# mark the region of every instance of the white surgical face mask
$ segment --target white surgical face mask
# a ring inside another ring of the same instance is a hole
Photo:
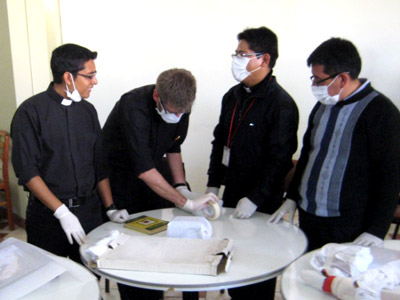
[[[163,106],[160,100],[160,103],[162,107],[162,111],[159,110],[158,107],[155,108],[157,112],[165,122],[171,124],[175,124],[179,122],[183,114],[184,113],[179,114],[179,116],[173,113],[168,113]]]
[[[233,76],[237,81],[241,82],[254,72],[260,69],[262,67],[261,66],[250,72],[247,70],[247,66],[250,60],[254,59],[259,57],[248,58],[250,57],[240,57],[234,56],[232,62],[232,66],[231,68]]]
[[[66,85],[66,91],[65,89],[68,98],[75,102],[79,102],[83,99],[82,98],[80,94],[76,88],[75,86],[73,77],[71,73],[70,74],[74,89],[72,93],[69,90],[67,84]]]
[[[342,93],[343,88],[341,89],[337,95],[331,96],[329,94],[328,89],[332,83],[336,80],[339,75],[338,74],[335,78],[329,85],[325,86],[315,86],[313,85],[311,86],[314,97],[320,102],[325,105],[334,105],[338,103],[340,96],[341,91]]]

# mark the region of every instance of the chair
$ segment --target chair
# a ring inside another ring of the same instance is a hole
[[[0,179],[0,191],[4,191],[5,195],[5,199],[0,201],[0,206],[6,206],[7,210],[7,215],[9,227],[10,231],[15,229],[13,213],[12,208],[10,188],[9,182],[8,167],[9,147],[9,143],[10,137],[6,131],[0,130],[0,157],[2,172],[2,179]]]

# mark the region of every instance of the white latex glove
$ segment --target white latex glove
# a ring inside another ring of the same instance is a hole
[[[175,188],[177,189],[176,190],[186,198],[190,199],[194,199],[200,197],[201,195],[202,194],[189,191],[188,186],[179,186]]]
[[[215,187],[207,187],[205,194],[206,192],[206,194],[211,193],[215,194],[218,197],[219,192],[219,188]],[[222,210],[223,204],[223,200],[218,198],[218,204],[219,204],[221,210]]]
[[[218,198],[219,191],[219,188],[217,187],[207,187],[206,191],[205,192],[206,194],[210,193],[214,193]]]
[[[178,186],[180,187],[176,187],[176,190],[186,198],[189,199],[193,199],[197,198],[201,196],[202,195],[198,193],[194,193],[188,190],[187,186]],[[196,216],[204,216],[202,211],[200,210],[195,211],[182,207],[177,206],[180,208]]]
[[[371,234],[365,232],[355,239],[353,243],[361,246],[370,247],[370,246],[381,247],[383,246],[383,240]]]
[[[245,197],[241,199],[240,199],[233,214],[235,218],[246,219],[252,216],[256,210],[258,208],[257,207],[249,198]]]
[[[287,199],[272,215],[267,222],[271,223],[276,224],[287,214],[289,214],[290,219],[290,223],[294,224],[293,223],[294,216],[296,209],[296,202],[290,199]]]
[[[71,245],[73,244],[72,236],[78,244],[81,245],[85,242],[86,235],[78,219],[75,215],[71,213],[69,209],[63,204],[54,212],[54,216],[59,220],[64,231],[67,236],[68,240]]]
[[[209,201],[218,203],[218,199],[216,195],[212,193],[207,193],[209,194],[202,195],[194,199],[191,199],[187,198],[187,200],[183,208],[185,210],[193,211],[200,210],[206,207],[207,203]]]
[[[126,209],[119,210],[115,209],[116,210],[108,210],[106,213],[109,218],[112,222],[119,223],[123,223],[129,219],[129,215]]]

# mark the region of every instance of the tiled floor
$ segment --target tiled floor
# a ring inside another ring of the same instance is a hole
[[[18,227],[13,231],[9,231],[6,223],[0,221],[0,243],[4,238],[13,237],[25,241],[26,241],[26,233],[24,229]],[[115,300],[120,299],[119,294],[116,283],[111,281],[110,284],[110,292],[108,293],[105,292],[105,282],[103,277],[100,283],[102,290],[103,300]],[[200,294],[200,300],[226,300],[230,299],[230,298],[226,290],[222,295],[219,291],[211,291]],[[164,293],[164,300],[181,300],[181,292],[171,292],[169,291]],[[283,300],[280,292],[280,287],[279,276],[276,289],[275,300]],[[387,239],[391,239],[391,234],[394,230],[394,225],[393,223],[386,238]],[[400,239],[400,237],[397,238]]]

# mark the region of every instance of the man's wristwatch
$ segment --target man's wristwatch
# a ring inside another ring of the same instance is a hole
[[[187,186],[187,184],[185,183],[177,183],[172,186],[175,188],[182,186]]]
[[[117,210],[117,208],[113,202],[112,204],[105,209],[107,211],[105,212],[112,210]]]

